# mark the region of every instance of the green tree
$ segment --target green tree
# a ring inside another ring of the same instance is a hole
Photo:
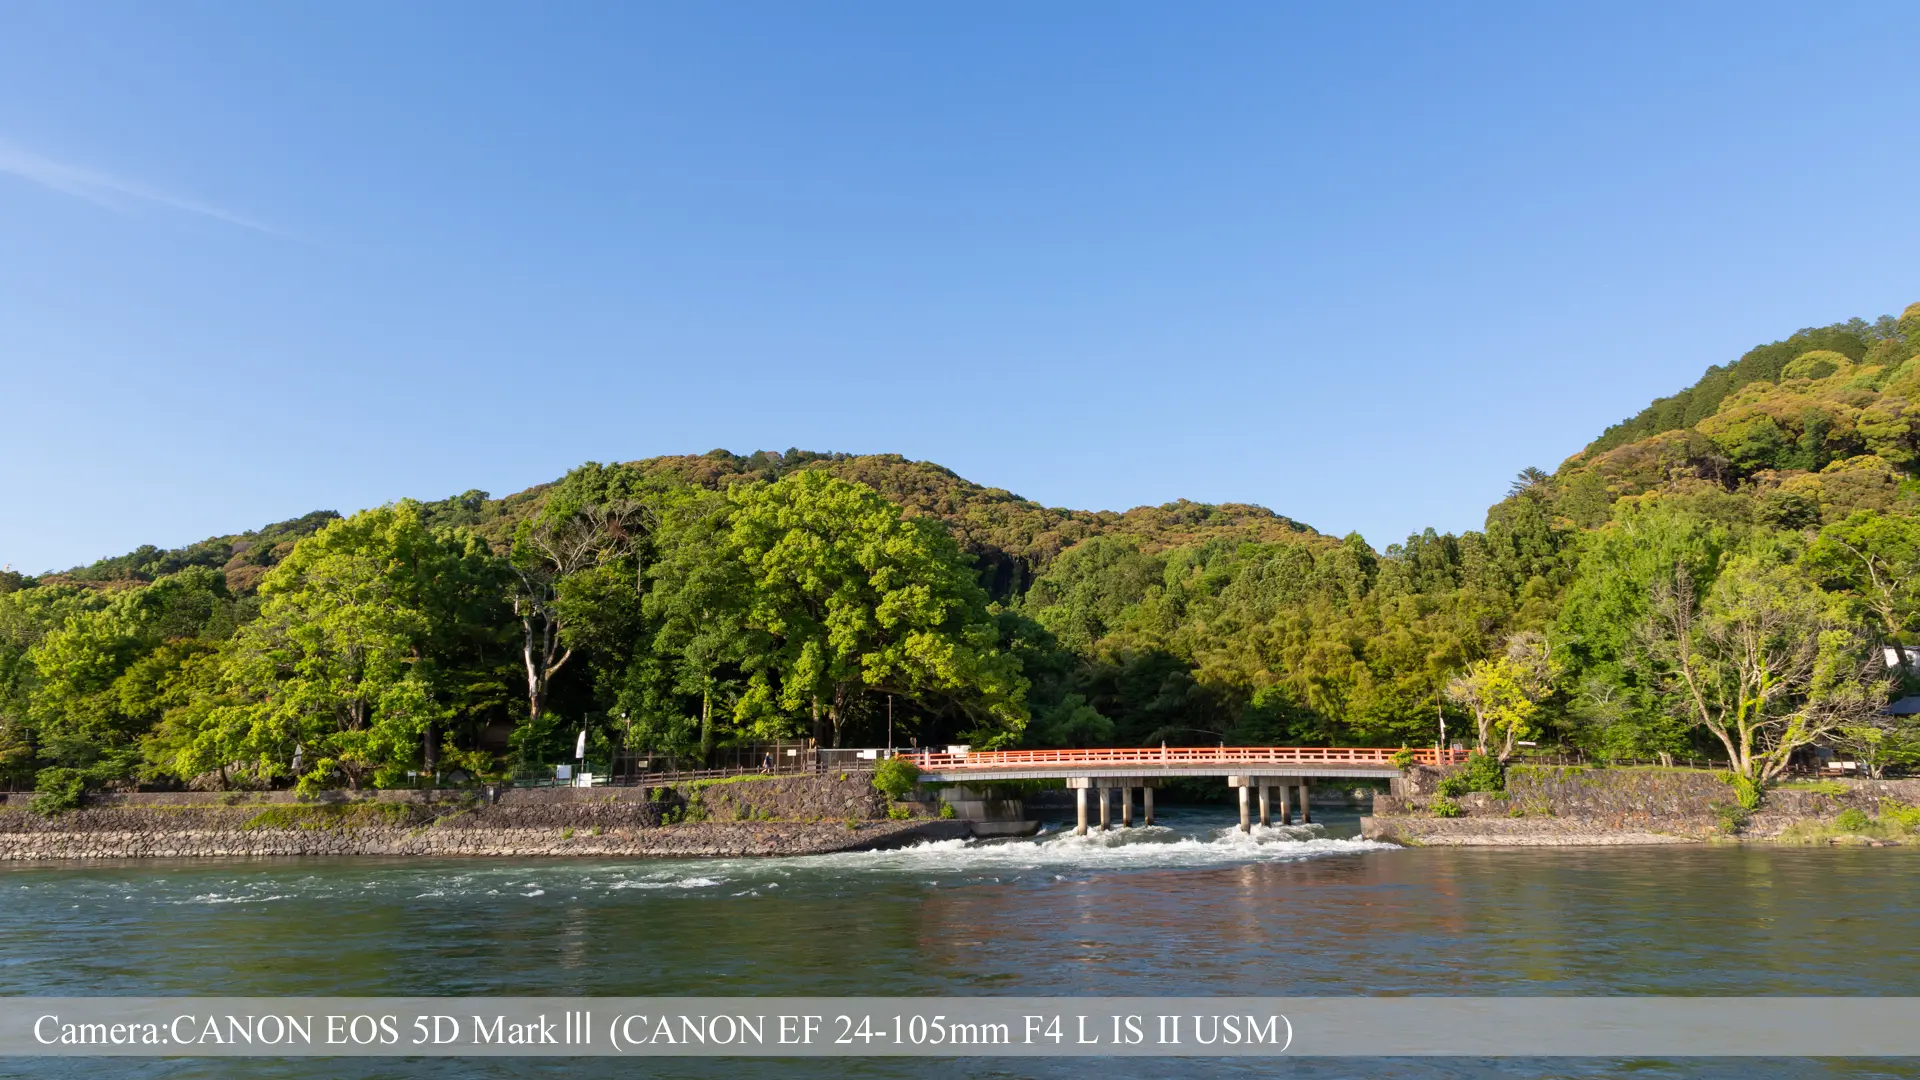
[[[542,725],[553,680],[571,662],[576,650],[569,644],[568,615],[579,607],[565,602],[564,582],[575,574],[612,566],[625,567],[639,592],[639,560],[656,515],[646,497],[655,485],[631,468],[590,463],[574,470],[550,491],[538,510],[516,528],[508,561],[513,574],[512,607],[521,625],[521,651],[529,723]]]
[[[1540,703],[1550,692],[1556,667],[1543,634],[1525,633],[1513,636],[1504,655],[1469,663],[1464,673],[1447,683],[1446,695],[1469,710],[1476,723],[1476,751],[1482,755],[1495,755],[1502,764],[1510,758],[1519,740],[1535,733],[1533,723],[1540,710]]]
[[[1844,601],[1822,592],[1802,571],[1765,546],[1733,555],[1707,591],[1698,593],[1685,567],[1655,585],[1643,639],[1666,705],[1709,733],[1725,748],[1737,776],[1763,786],[1783,773],[1796,751],[1875,714],[1886,699],[1886,681],[1874,678],[1862,628],[1851,619]]]
[[[497,702],[497,654],[505,569],[478,539],[462,529],[428,530],[413,503],[402,503],[340,520],[301,542],[261,583],[262,616],[241,630],[224,656],[218,693],[181,710],[153,745],[159,766],[182,778],[235,762],[249,762],[261,781],[294,773],[304,786],[392,786],[404,782],[408,769],[431,769],[448,724]]]
[[[802,471],[770,484],[737,486],[728,492],[727,529],[718,539],[725,558],[738,562],[745,586],[733,615],[747,640],[741,654],[747,683],[734,712],[739,722],[761,722],[804,710],[811,717],[815,740],[839,745],[847,724],[867,695],[889,693],[959,710],[981,743],[1017,736],[1028,718],[1024,701],[1026,682],[1012,657],[1000,649],[998,630],[970,566],[941,525],[923,518],[910,518],[872,489],[816,471]]]
[[[1847,590],[1857,595],[1876,618],[1884,640],[1896,650],[1902,677],[1912,673],[1903,635],[1920,607],[1920,520],[1865,509],[1825,528],[1807,551],[1803,561],[1831,587]]]
[[[688,492],[673,501],[662,517],[656,562],[649,572],[654,583],[644,606],[659,628],[653,639],[653,657],[665,667],[674,697],[698,698],[697,745],[701,761],[710,761],[721,734],[720,710],[731,713],[731,704],[739,699],[743,668],[751,643],[746,626],[751,587],[747,567],[730,542],[732,503],[724,495]],[[638,706],[652,712],[647,702]]]

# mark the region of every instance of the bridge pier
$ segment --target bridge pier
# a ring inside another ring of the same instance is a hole
[[[1310,780],[1302,778],[1299,784],[1299,799],[1301,811],[1301,824],[1311,824],[1310,797]]]
[[[1271,785],[1263,781],[1258,788],[1258,822],[1263,827],[1271,827]]]
[[[1143,787],[1143,802],[1144,826],[1152,827],[1154,821],[1153,788],[1150,784]]]
[[[1226,780],[1229,786],[1237,789],[1239,814],[1239,830],[1243,833],[1250,832],[1250,789],[1254,782],[1252,777],[1243,775],[1229,775]]]
[[[1130,786],[1124,785],[1120,788],[1121,794],[1121,823],[1123,827],[1130,829],[1133,825],[1133,802],[1132,793],[1134,789]]]
[[[1076,835],[1085,836],[1088,831],[1088,792],[1091,782],[1088,778],[1069,778],[1068,785],[1075,790],[1077,815]]]
[[[1279,801],[1278,811],[1279,823],[1284,826],[1292,824],[1290,805],[1291,784],[1283,783],[1277,786],[1277,790]]]

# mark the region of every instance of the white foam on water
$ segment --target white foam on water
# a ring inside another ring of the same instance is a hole
[[[857,852],[811,857],[803,862],[849,870],[926,872],[932,870],[968,873],[1194,868],[1249,862],[1285,861],[1392,849],[1390,845],[1370,841],[1327,838],[1317,825],[1256,827],[1243,834],[1235,827],[1192,831],[1160,826],[1127,828],[1079,835],[1061,829],[1028,839],[958,840],[930,842],[888,851]]]
[[[724,881],[704,876],[677,878],[655,876],[645,880],[619,879],[606,886],[612,890],[634,889],[644,890],[705,888],[721,885]]]

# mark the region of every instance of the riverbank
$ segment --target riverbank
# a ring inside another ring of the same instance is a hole
[[[287,792],[122,794],[90,797],[83,807],[49,817],[31,812],[29,795],[0,796],[0,861],[329,855],[527,857],[728,857],[808,855],[879,849],[971,835],[966,822],[932,818],[890,819],[886,802],[861,775],[741,779],[652,788],[594,789],[559,788],[456,791],[335,792],[304,801]]]
[[[1767,791],[1757,807],[1743,807],[1726,774],[1687,769],[1517,766],[1507,770],[1506,791],[1445,797],[1437,793],[1442,772],[1417,767],[1396,783],[1394,793],[1375,797],[1372,814],[1361,819],[1364,838],[1412,846],[1603,846],[1680,844],[1739,841],[1791,844],[1850,844],[1886,846],[1920,842],[1913,829],[1920,823],[1920,780],[1833,780],[1785,784]]]

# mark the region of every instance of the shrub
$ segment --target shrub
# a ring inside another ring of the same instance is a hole
[[[918,782],[920,771],[912,762],[901,758],[890,758],[878,764],[873,775],[872,786],[890,799],[899,799],[911,791]]]
[[[1760,784],[1748,777],[1737,774],[1729,774],[1728,783],[1733,787],[1738,804],[1741,809],[1750,812],[1758,808],[1762,800],[1763,790]]]
[[[888,818],[892,820],[906,820],[912,818],[912,807],[901,805],[888,806],[887,813]]]
[[[1735,835],[1745,828],[1749,818],[1749,812],[1742,807],[1722,805],[1715,807],[1719,820],[1719,827],[1722,833],[1730,836]]]
[[[49,768],[40,770],[36,779],[36,794],[29,804],[30,811],[43,816],[53,816],[79,807],[87,786],[87,776],[82,770],[67,768]]]
[[[1430,804],[1430,808],[1435,817],[1444,818],[1456,818],[1461,816],[1464,812],[1461,806],[1449,798],[1443,796],[1436,799]]]
[[[1412,765],[1415,759],[1415,752],[1410,748],[1403,746],[1390,757],[1391,763],[1396,767],[1404,770]]]
[[[1504,790],[1504,766],[1493,756],[1483,753],[1475,753],[1469,756],[1459,775],[1466,779],[1469,791],[1486,792],[1496,792]]]
[[[952,819],[956,816],[954,808],[951,804],[943,802],[938,813],[938,817],[944,820],[948,820]]]
[[[1896,826],[1901,830],[1910,832],[1920,829],[1920,806],[1912,806],[1894,799],[1883,799],[1879,806],[1879,815],[1882,820]]]
[[[1856,833],[1868,828],[1871,822],[1867,814],[1857,808],[1848,808],[1840,813],[1835,820],[1836,826],[1848,832]]]
[[[1497,759],[1484,753],[1474,752],[1460,769],[1441,781],[1437,791],[1444,797],[1453,798],[1473,792],[1486,792],[1495,793],[1504,791],[1505,769]]]

